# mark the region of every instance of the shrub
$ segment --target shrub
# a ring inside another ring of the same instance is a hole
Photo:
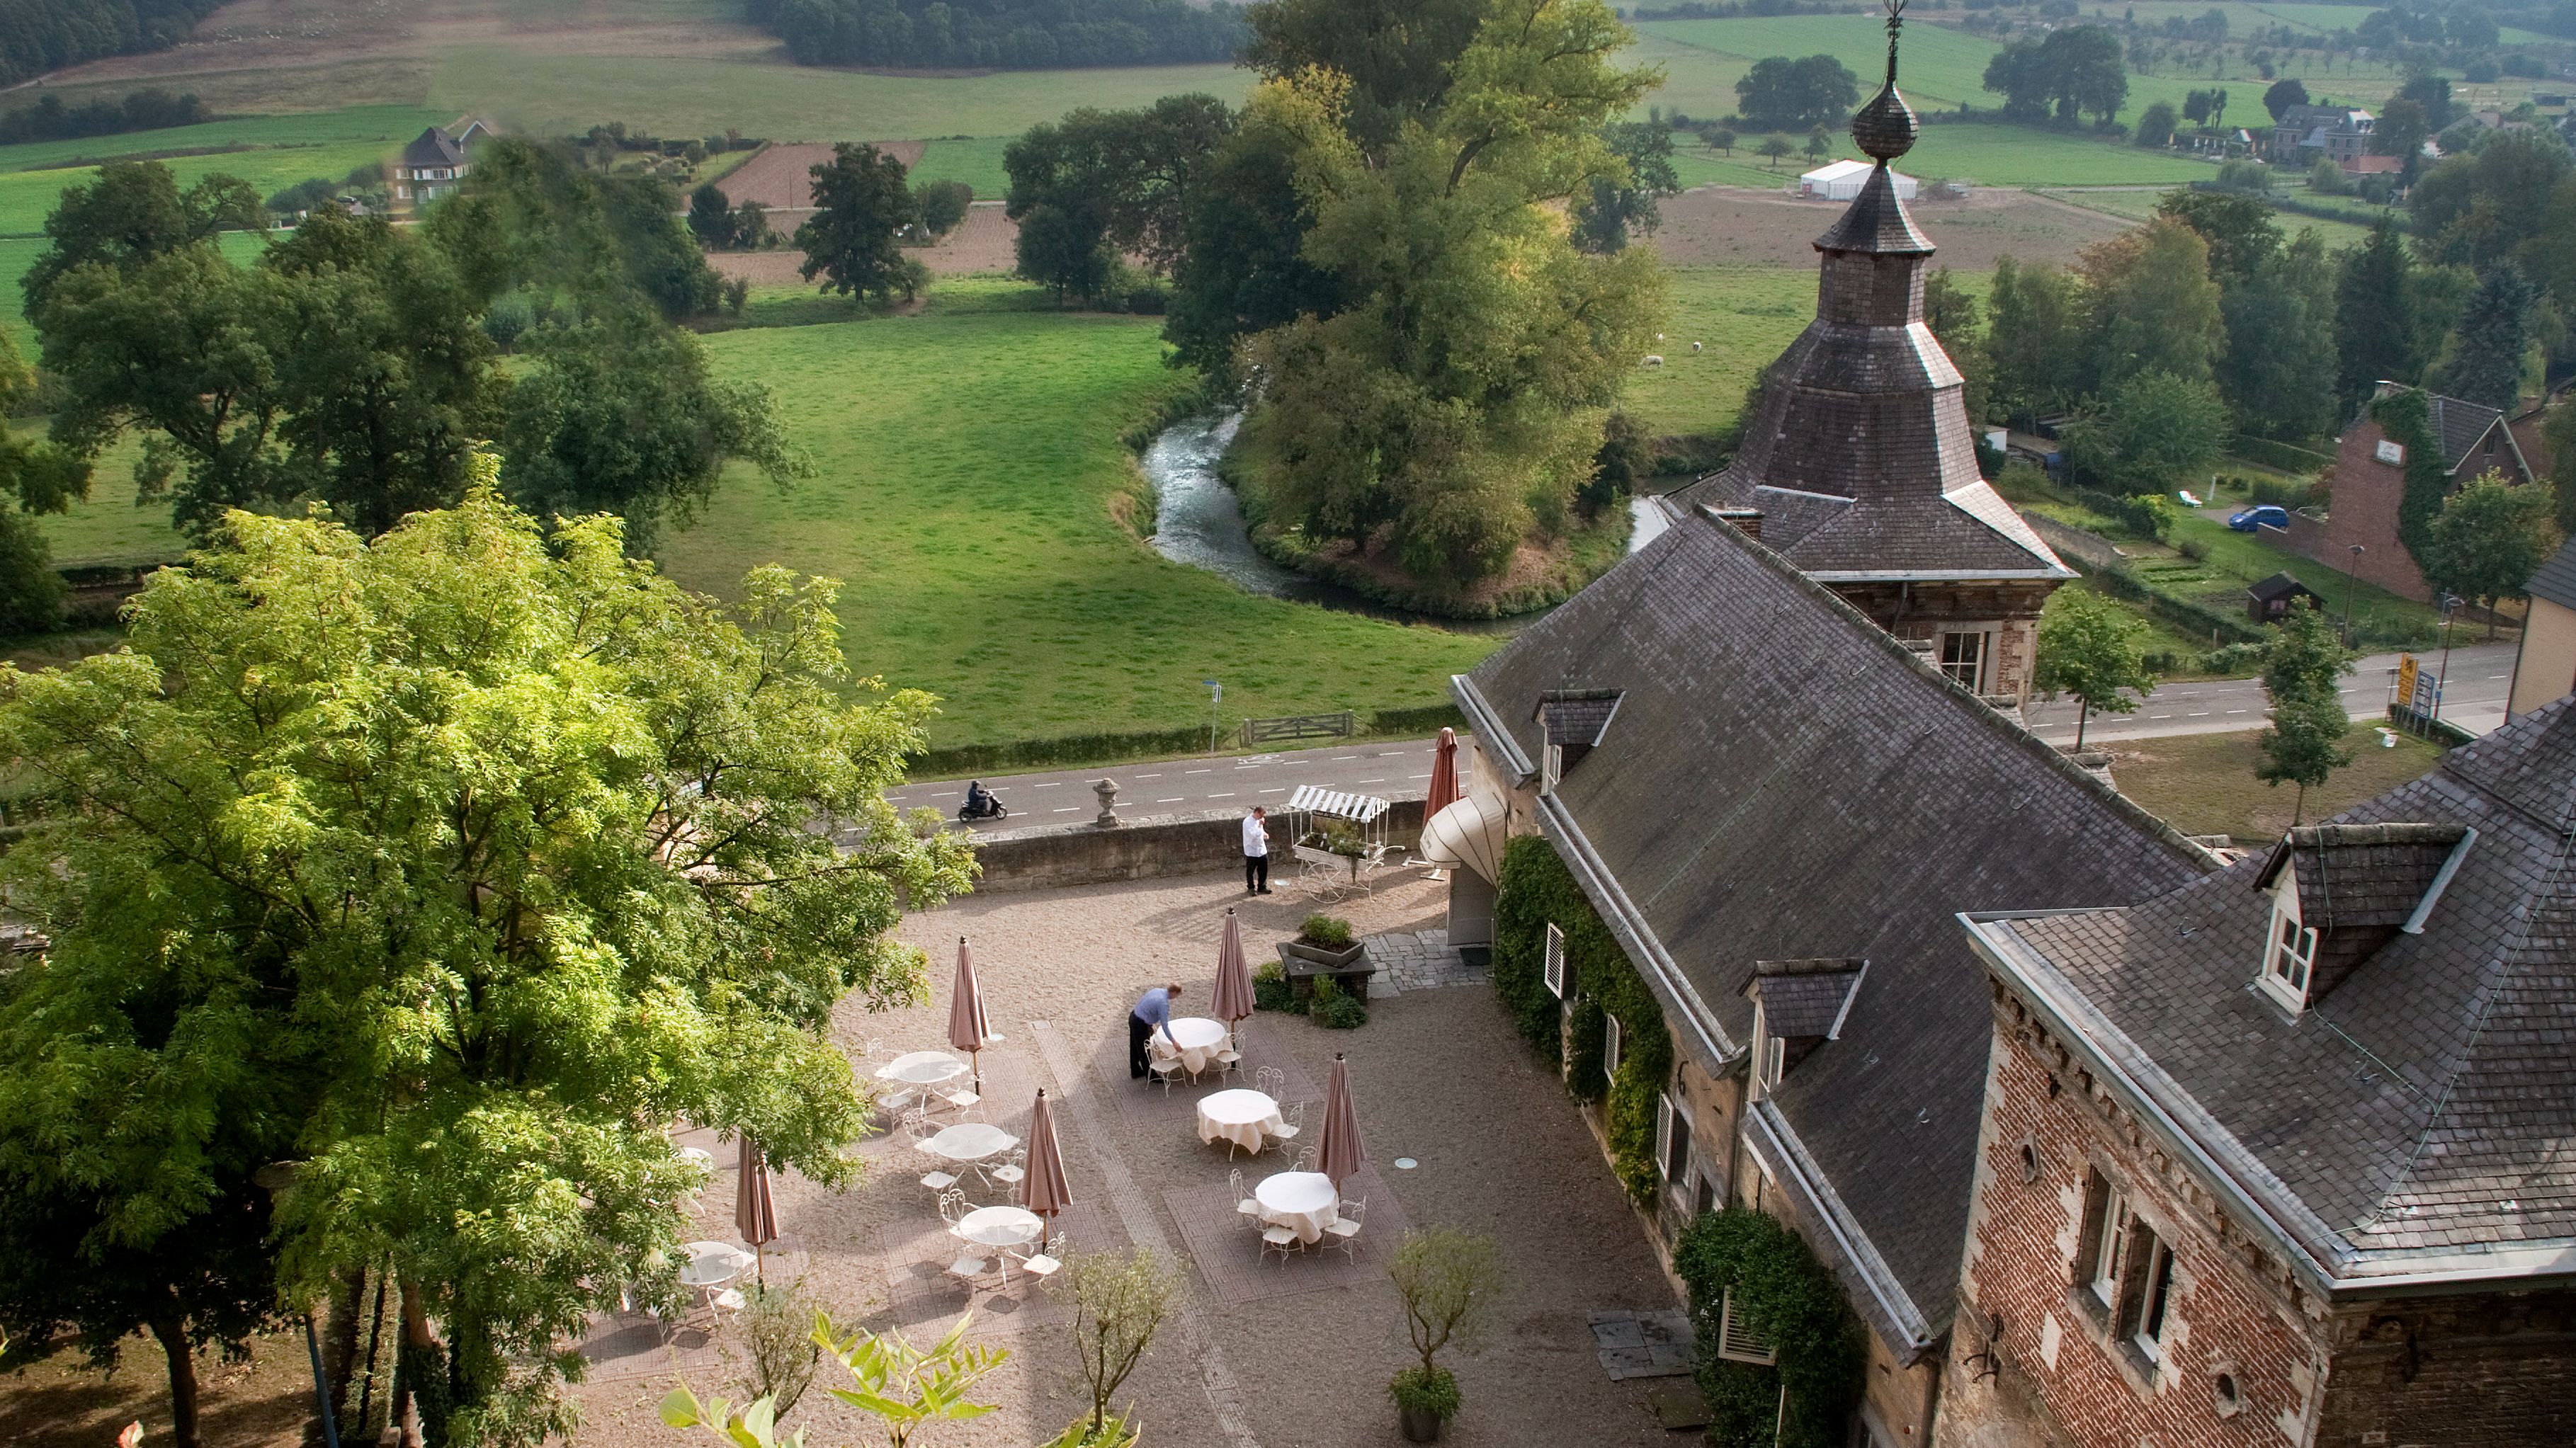
[[[1301,924],[1298,940],[1302,943],[1319,948],[1337,950],[1347,948],[1354,939],[1351,924],[1346,920],[1317,913],[1308,916]]]
[[[1455,1417],[1460,1407],[1460,1395],[1454,1375],[1444,1367],[1426,1372],[1417,1365],[1399,1371],[1389,1383],[1389,1394],[1399,1407],[1408,1410],[1427,1411],[1444,1421]]]
[[[1331,999],[1319,1002],[1312,1014],[1317,1024],[1329,1029],[1344,1030],[1355,1029],[1366,1024],[1368,1017],[1365,1006],[1359,997],[1346,993],[1337,992]]]
[[[2307,481],[2255,477],[2247,480],[2249,500],[2256,504],[2270,504],[2292,509],[2304,507],[2311,501],[2312,485]]]
[[[2193,661],[2198,671],[2218,675],[2240,675],[2251,676],[2259,671],[2262,660],[2268,648],[2268,643],[2248,641],[2233,643],[2202,653]]]
[[[1254,1002],[1256,1010],[1291,1010],[1293,1006],[1293,992],[1285,977],[1284,965],[1275,960],[1259,966],[1253,973]]]
[[[1698,1217],[1684,1231],[1675,1251],[1675,1268],[1688,1288],[1700,1346],[1699,1382],[1713,1412],[1708,1441],[1726,1448],[1777,1444],[1784,1448],[1838,1448],[1862,1386],[1867,1353],[1862,1333],[1834,1279],[1797,1235],[1778,1220],[1749,1208],[1734,1206]],[[1738,1320],[1775,1345],[1779,1359],[1777,1368],[1761,1368],[1717,1358],[1720,1318],[1730,1288]]]
[[[2178,551],[2185,557],[2194,561],[2206,561],[2211,551],[2211,544],[2206,538],[2195,536],[2187,536],[2175,544]]]

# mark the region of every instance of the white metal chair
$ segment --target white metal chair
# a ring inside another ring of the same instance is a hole
[[[981,1095],[971,1085],[940,1094],[939,1099],[958,1114],[960,1120],[971,1119],[974,1110],[982,1101]]]
[[[1278,1253],[1283,1265],[1291,1248],[1303,1252],[1304,1246],[1293,1228],[1276,1224],[1264,1226],[1260,1234],[1264,1261],[1274,1250]]]
[[[1256,1090],[1271,1097],[1275,1102],[1284,1092],[1284,1070],[1274,1066],[1263,1066],[1254,1071],[1254,1085]]]
[[[1283,1113],[1283,1124],[1272,1133],[1283,1150],[1302,1135],[1307,1103],[1297,1102]]]
[[[958,1236],[958,1225],[963,1216],[976,1208],[966,1200],[962,1190],[951,1188],[940,1192],[938,1198],[939,1211],[950,1235]]]
[[[1229,1181],[1231,1193],[1235,1200],[1239,1220],[1247,1227],[1257,1229],[1263,1226],[1258,1200],[1245,1189],[1242,1172],[1239,1168],[1230,1172]]]
[[[1148,1064],[1153,1079],[1161,1084],[1168,1095],[1174,1079],[1185,1072],[1184,1064],[1176,1057],[1156,1057]]]
[[[969,1254],[961,1256],[949,1264],[945,1270],[947,1275],[962,1281],[967,1285],[970,1296],[981,1279],[993,1270],[992,1261],[984,1256]]]
[[[1308,1147],[1300,1150],[1290,1169],[1292,1172],[1304,1173],[1312,1171],[1315,1158],[1314,1148]]]
[[[1217,1063],[1220,1074],[1230,1074],[1239,1071],[1242,1059],[1238,1044],[1230,1030],[1226,1043],[1212,1054],[1212,1059]]]
[[[1060,1232],[1042,1241],[1037,1252],[1018,1259],[1021,1269],[1043,1283],[1061,1269],[1065,1246],[1065,1236]]]
[[[1360,1232],[1367,1199],[1363,1198],[1339,1208],[1336,1220],[1325,1228],[1325,1232],[1348,1258],[1352,1256],[1353,1245]]]
[[[979,1174],[991,1185],[997,1185],[1003,1188],[1014,1188],[1026,1178],[1025,1162],[1027,1153],[1025,1145],[1013,1147],[1005,1154],[1000,1163],[987,1170],[979,1166]]]

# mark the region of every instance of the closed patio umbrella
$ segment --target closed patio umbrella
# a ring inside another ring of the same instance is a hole
[[[967,941],[961,934],[953,989],[952,1006],[948,1026],[948,1039],[953,1048],[969,1052],[974,1061],[975,1087],[981,1093],[980,1066],[980,1047],[991,1036]]]
[[[1434,765],[1424,807],[1424,818],[1426,822],[1460,797],[1457,775],[1457,743],[1454,729],[1443,726],[1437,737]],[[1428,874],[1431,879],[1443,878],[1441,870],[1436,867]]]
[[[1028,1137],[1026,1172],[1023,1188],[1025,1209],[1049,1219],[1072,1202],[1052,1117],[1052,1109],[1044,1088],[1040,1088],[1034,1103]]]
[[[1230,906],[1225,916],[1220,947],[1220,955],[1213,999],[1215,1017],[1226,1022],[1230,1033],[1237,1022],[1253,1014],[1255,1007],[1253,986],[1243,947],[1239,918]]]
[[[1331,1067],[1318,1150],[1318,1170],[1333,1180],[1337,1190],[1345,1179],[1357,1172],[1367,1159],[1360,1135],[1343,1055],[1337,1051]]]
[[[765,1283],[765,1273],[761,1259],[761,1249],[779,1236],[770,1180],[765,1163],[765,1153],[747,1132],[741,1137],[738,1172],[736,1222],[741,1239],[755,1248],[756,1278]]]

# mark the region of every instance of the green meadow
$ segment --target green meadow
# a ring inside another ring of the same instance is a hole
[[[208,174],[223,173],[245,180],[263,197],[309,178],[322,177],[338,180],[357,167],[385,159],[390,149],[386,142],[343,142],[300,146],[290,146],[207,155],[181,156],[164,160],[183,188]],[[0,172],[0,237],[38,236],[65,188],[87,181],[96,172],[94,167]]]
[[[945,745],[1105,730],[1187,726],[1207,718],[1206,678],[1224,682],[1229,717],[1439,703],[1447,676],[1482,658],[1500,639],[1397,625],[1249,595],[1215,575],[1162,560],[1112,516],[1136,478],[1121,433],[1150,418],[1189,381],[1166,366],[1155,319],[1052,312],[1033,288],[999,281],[942,282],[921,313],[806,326],[745,328],[706,339],[722,372],[772,387],[781,416],[820,472],[783,493],[748,468],[730,472],[703,522],[667,536],[662,555],[671,575],[690,588],[729,594],[749,569],[767,562],[844,579],[840,613],[853,666],[944,697],[933,741]]]
[[[1754,379],[1814,318],[1818,278],[1811,269],[1690,267],[1673,269],[1665,339],[1654,349],[1668,360],[1662,367],[1641,367],[1629,379],[1622,405],[1643,421],[1651,435],[1716,433],[1733,422]],[[1702,343],[1702,352],[1692,354],[1692,342]]]
[[[2215,166],[2177,152],[2144,149],[2086,135],[1999,123],[1945,122],[1924,127],[1920,139],[1899,165],[1906,173],[1926,178],[1945,177],[2004,187],[2094,184],[2177,184],[2215,176]],[[1757,133],[1741,136],[1731,155],[1693,144],[1677,153],[1677,169],[1685,186],[1711,184],[1763,187],[1784,186],[1815,163],[1804,157],[1803,137],[1790,137],[1800,148],[1774,165],[1754,152],[1763,137]],[[1835,157],[1855,155],[1847,137],[1836,134]]]
[[[978,198],[997,199],[1004,195],[1008,184],[1002,156],[1010,137],[959,137],[928,140],[921,158],[908,173],[916,183],[931,180],[956,180],[968,183]]]

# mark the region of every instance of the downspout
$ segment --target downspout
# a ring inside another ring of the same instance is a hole
[[[1937,1441],[1937,1429],[1942,1387],[1948,1361],[1948,1348],[1954,1334],[1944,1333],[1941,1352],[1927,1357],[1931,1369],[1924,1411],[1924,1429],[1921,1441],[1924,1448],[1933,1448]]]

